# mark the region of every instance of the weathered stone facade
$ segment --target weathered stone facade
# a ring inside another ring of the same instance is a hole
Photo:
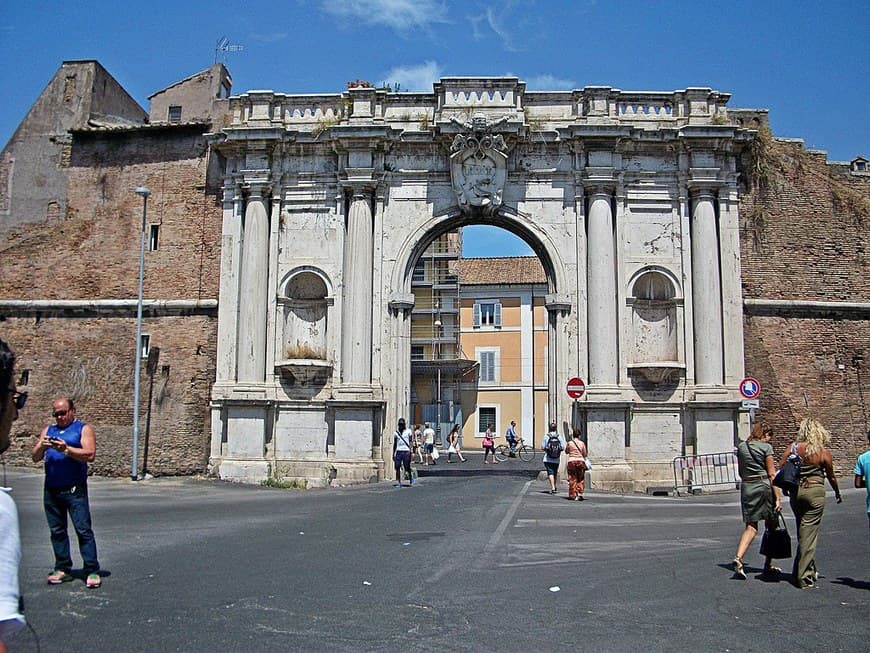
[[[444,78],[430,94],[395,94],[359,86],[335,96],[291,96],[263,90],[231,99],[232,123],[214,136],[214,148],[227,158],[218,347],[218,376],[213,392],[212,460],[220,477],[255,481],[273,475],[305,478],[311,483],[383,477],[390,466],[390,434],[398,416],[407,415],[409,388],[408,312],[414,301],[409,289],[415,263],[433,237],[459,226],[482,222],[503,227],[525,239],[542,261],[548,282],[550,416],[565,428],[583,422],[601,487],[632,489],[667,481],[675,454],[730,450],[744,421],[737,386],[743,372],[738,217],[738,160],[753,134],[727,122],[727,95],[704,88],[665,93],[627,93],[600,86],[566,93],[528,93],[516,78]],[[288,290],[300,274],[320,279],[326,322],[307,325],[287,320]],[[305,360],[286,360],[284,346],[306,332],[318,334],[322,353]],[[560,389],[575,374],[588,380],[587,395],[574,406]]]
[[[212,107],[210,119],[177,124],[118,103],[114,117],[83,103],[73,123],[58,123],[72,88],[64,71],[72,64],[103,74],[87,62],[66,62],[3,153],[0,182],[8,192],[0,201],[0,336],[11,342],[31,376],[31,401],[14,428],[9,461],[29,465],[30,438],[44,425],[51,396],[62,391],[76,395],[82,416],[97,426],[100,450],[94,472],[121,475],[130,470],[135,307],[141,204],[134,187],[149,186],[148,223],[159,227],[160,245],[145,255],[145,332],[161,351],[154,377],[142,376],[141,432],[148,435],[147,471],[169,474],[211,471],[227,479],[302,478],[312,484],[379,480],[390,474],[389,435],[409,404],[411,278],[415,263],[435,236],[463,225],[485,223],[510,229],[531,244],[547,274],[549,412],[563,427],[584,424],[601,486],[630,490],[667,483],[675,454],[728,450],[747,425],[736,384],[746,372],[762,381],[760,418],[775,425],[778,452],[805,413],[819,415],[832,431],[838,470],[863,446],[868,419],[863,382],[870,300],[866,251],[868,178],[789,142],[767,142],[777,184],[765,190],[751,183],[753,134],[767,125],[764,112],[727,109],[728,95],[706,89],[638,94],[599,86],[559,93],[530,93],[514,78],[445,78],[429,93],[392,93],[360,86],[332,95],[298,96],[256,91],[227,100],[215,96],[228,76],[222,68],[155,94],[161,115],[180,102]],[[573,414],[563,383],[574,374],[586,379],[589,391]]]

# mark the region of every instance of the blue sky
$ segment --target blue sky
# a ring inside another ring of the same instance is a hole
[[[342,92],[350,79],[397,83],[405,90],[431,90],[432,81],[448,75],[517,75],[533,90],[570,89],[603,84],[626,90],[673,90],[702,85],[733,94],[729,107],[768,108],[774,135],[803,139],[807,147],[827,150],[830,160],[849,160],[860,154],[870,158],[870,123],[868,119],[870,10],[865,2],[790,0],[713,2],[566,0],[282,0],[234,2],[194,0],[141,2],[6,0],[0,19],[0,80],[5,91],[0,116],[0,143],[4,144],[63,60],[96,59],[146,108],[148,95],[213,64],[216,40],[225,35],[245,50],[224,55],[237,93],[259,88],[291,93]],[[492,242],[484,252],[529,253],[523,244],[514,252],[509,244]]]

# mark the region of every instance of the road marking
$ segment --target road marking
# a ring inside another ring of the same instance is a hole
[[[491,567],[492,555],[499,550],[499,543],[505,531],[510,524],[524,496],[535,479],[531,479],[525,483],[507,511],[501,522],[491,537],[488,543],[484,548],[482,555],[474,562],[473,567],[478,570]]]

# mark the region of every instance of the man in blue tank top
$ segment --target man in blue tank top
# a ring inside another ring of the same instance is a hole
[[[74,403],[69,397],[60,397],[52,403],[52,413],[56,423],[44,428],[32,450],[32,458],[35,463],[44,460],[45,473],[44,496],[44,508],[50,531],[55,560],[54,570],[47,578],[48,584],[59,584],[73,580],[69,538],[67,530],[67,514],[72,522],[78,538],[87,588],[98,588],[101,584],[95,538],[92,530],[87,488],[87,463],[95,460],[96,444],[94,428],[76,419]]]

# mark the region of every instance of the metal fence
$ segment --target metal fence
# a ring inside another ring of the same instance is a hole
[[[710,489],[726,490],[739,488],[739,480],[737,458],[735,451],[714,453],[687,456],[678,456],[673,459],[674,483],[674,492],[679,495],[682,491],[686,493],[695,493]]]

